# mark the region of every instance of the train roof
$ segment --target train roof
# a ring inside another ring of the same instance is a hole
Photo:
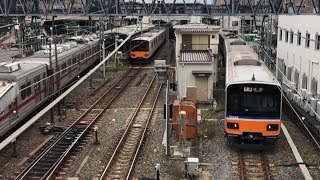
[[[49,66],[50,62],[49,55],[49,51],[47,48],[46,50],[42,50],[34,53],[34,55],[27,57],[19,59],[15,59],[17,63],[18,61],[21,68],[18,70],[11,72],[7,72],[1,71],[1,66],[0,69],[0,80],[14,80],[21,76],[25,76],[28,74],[34,73],[35,72],[42,68],[45,68],[45,65]],[[59,50],[63,51],[57,54],[59,60],[68,58],[68,60],[73,58],[76,53],[90,46],[96,45],[99,43],[99,39],[91,39],[91,41],[89,41],[83,44],[78,44],[74,42],[70,42],[61,44],[57,44],[57,49],[59,46]],[[52,49],[51,53],[52,57],[52,64],[54,68],[55,66],[54,44],[52,45]],[[11,61],[7,61],[0,64],[0,66],[3,65],[8,65],[13,64]]]
[[[133,41],[136,40],[150,41],[151,40],[158,36],[160,34],[164,32],[166,30],[162,28],[158,29],[153,29],[152,31],[146,32],[140,35],[133,39]]]
[[[129,26],[124,26],[116,28],[111,29],[113,30],[108,30],[104,32],[105,35],[117,33],[118,34],[128,36],[133,32],[135,31],[136,33],[140,33],[141,29],[141,26],[139,25],[127,25]],[[151,29],[151,28],[155,27],[155,25],[149,24],[142,24],[142,31],[146,31]]]
[[[93,45],[97,44],[99,41],[100,40],[96,39],[88,42],[84,44],[76,44],[76,46],[67,50],[63,50],[63,52],[57,54],[58,58],[58,60],[69,56],[73,56],[69,58],[71,59],[76,52],[80,52],[81,50]],[[47,48],[46,50],[42,50],[37,52],[32,56],[20,60],[18,61],[32,62],[36,63],[35,62],[49,65],[50,63],[49,55],[49,51]],[[56,64],[55,63],[54,46],[53,44],[51,52],[52,58],[52,64]],[[58,43],[57,47],[61,46],[64,44],[59,45]]]
[[[12,72],[0,72],[0,80],[7,80],[18,81],[20,76],[26,76],[26,75],[34,73],[36,71],[38,71],[45,68],[46,67],[42,64],[37,63],[33,62],[27,62],[21,61],[20,63],[19,61],[20,69],[17,70]],[[4,64],[8,65],[13,64],[9,62],[5,63],[3,63],[4,66]]]
[[[226,85],[231,84],[244,83],[242,82],[249,83],[265,83],[269,84],[280,85],[274,76],[261,60],[259,60],[257,53],[254,52],[246,42],[241,39],[224,37],[226,41],[224,42],[229,43],[226,45],[228,54],[226,57],[228,58],[226,64]]]

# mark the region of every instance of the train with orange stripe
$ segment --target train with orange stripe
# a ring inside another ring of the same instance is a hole
[[[73,80],[77,78],[84,71],[100,59],[100,40],[96,34],[90,34],[92,35],[81,36],[70,38],[68,42],[64,43],[58,43],[56,49],[54,45],[51,46],[51,52],[48,45],[42,46],[42,50],[34,53],[34,55],[14,60],[14,62],[10,61],[0,63],[0,136],[2,136],[12,129],[16,125],[24,119],[46,101]]]
[[[225,33],[221,35],[220,42],[225,61],[226,69],[225,96],[225,132],[229,143],[234,146],[247,148],[248,147],[274,147],[279,136],[282,110],[282,90],[280,84],[264,63],[260,60],[258,56],[245,41],[233,35]]]
[[[156,28],[154,29],[153,29],[148,32],[143,33],[140,35],[131,40],[131,44],[130,61],[133,63],[149,63],[152,57],[162,44],[165,42],[166,38],[166,29],[162,28]]]

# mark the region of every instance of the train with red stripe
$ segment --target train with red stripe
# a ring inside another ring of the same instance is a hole
[[[226,33],[221,35],[220,43],[225,60],[226,70],[225,95],[225,132],[229,143],[234,146],[242,148],[255,147],[260,148],[274,147],[278,138],[280,133],[280,129],[282,109],[282,90],[280,84],[264,63],[260,60],[258,56],[245,41],[231,34]]]
[[[130,59],[132,63],[149,63],[152,57],[162,44],[165,42],[166,38],[166,29],[164,28],[156,28],[154,29],[153,29],[148,32],[143,33],[140,35],[131,40],[131,46]]]
[[[76,78],[86,69],[100,58],[100,42],[98,37],[94,34],[82,37],[73,38],[73,41],[60,44],[59,42],[56,49],[53,44],[50,52],[49,45],[43,46],[43,50],[34,53],[34,55],[8,62],[1,62],[0,67],[0,136],[4,135],[8,131],[35,110],[53,94],[57,93],[59,89],[60,89]],[[55,48],[57,51],[57,60],[55,57]]]

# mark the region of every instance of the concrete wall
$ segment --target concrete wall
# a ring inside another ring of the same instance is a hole
[[[310,92],[311,84],[311,78],[314,77],[318,80],[317,94],[320,95],[320,63],[319,65],[320,57],[320,50],[315,49],[315,42],[314,42],[317,32],[320,36],[320,24],[317,22],[320,22],[320,16],[312,15],[287,16],[281,15],[283,16],[279,16],[278,30],[278,34],[277,41],[278,39],[277,56],[277,65],[279,60],[279,58],[284,60],[286,67],[290,66],[294,67],[291,76],[293,82],[294,76],[294,72],[296,68],[299,73],[299,82],[298,89],[300,92],[302,85],[302,76],[304,72],[308,78],[307,88]],[[310,33],[310,47],[305,47],[306,40],[304,39],[306,36],[306,32]],[[297,45],[297,35],[298,29],[301,33],[301,45]],[[290,42],[290,33],[291,29],[294,33],[292,45]],[[288,42],[285,42],[286,31],[284,29],[288,30]],[[280,36],[280,28],[282,28],[282,41],[279,40]],[[277,71],[277,76],[279,73]]]
[[[214,66],[215,63],[192,64],[188,63],[179,63],[177,67],[177,74],[176,72],[178,83],[178,93],[179,98],[187,97],[186,96],[186,90],[188,86],[196,86],[196,82],[195,81],[196,77],[192,73],[192,71],[211,71],[212,73],[208,78],[208,100],[212,100],[212,94],[213,88],[215,84],[217,81],[217,75],[218,74],[213,71],[215,69]]]
[[[235,16],[222,16],[221,19],[221,29],[223,30],[227,30],[236,31],[240,32],[240,28],[241,22],[240,18]],[[236,27],[236,23],[237,21],[238,25]],[[234,21],[234,25],[233,23]]]

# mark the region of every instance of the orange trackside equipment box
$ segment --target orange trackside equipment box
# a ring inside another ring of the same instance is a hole
[[[175,100],[173,106],[173,114],[172,118],[173,124],[173,129],[175,129],[177,137],[178,136],[179,137],[181,133],[180,121],[180,117],[179,112],[181,111],[185,111],[186,113],[185,119],[186,129],[186,139],[191,139],[196,138],[197,132],[197,112],[196,105],[194,102],[190,101],[185,101]]]

